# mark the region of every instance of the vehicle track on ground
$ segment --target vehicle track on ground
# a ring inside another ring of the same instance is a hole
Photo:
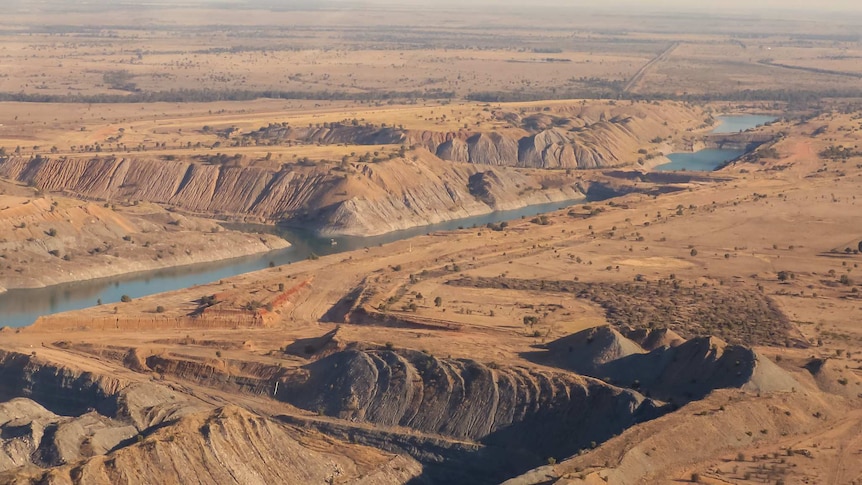
[[[672,42],[670,45],[644,65],[634,74],[622,89],[622,93],[629,93],[634,92],[647,72],[654,66],[660,62],[666,60],[680,44],[680,42]]]

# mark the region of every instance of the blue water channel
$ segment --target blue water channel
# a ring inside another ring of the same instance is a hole
[[[95,306],[100,299],[105,304],[118,302],[123,294],[135,298],[209,283],[240,274],[263,269],[271,265],[280,265],[307,259],[312,253],[321,256],[380,245],[432,232],[452,230],[464,227],[481,226],[491,222],[507,221],[553,211],[578,203],[572,201],[531,206],[516,210],[495,212],[490,214],[405,230],[374,237],[341,237],[334,240],[335,244],[328,238],[320,238],[308,232],[280,228],[277,234],[291,242],[292,246],[286,249],[258,255],[217,262],[149,271],[94,280],[62,284],[39,289],[14,289],[0,295],[0,326],[19,327],[29,325],[40,316]],[[710,171],[744,153],[738,150],[703,150],[695,153],[679,153],[668,155],[672,162],[655,168],[659,171],[676,170],[689,170]],[[774,120],[773,116],[742,115],[718,117],[720,123],[712,133],[732,133],[749,129]]]
[[[105,304],[112,304],[119,301],[122,295],[128,295],[133,298],[210,283],[233,276],[266,268],[271,265],[282,265],[306,259],[313,254],[321,256],[385,244],[437,231],[446,231],[533,216],[554,211],[583,201],[569,201],[535,205],[515,210],[494,212],[489,214],[399,231],[372,237],[358,237],[320,238],[309,232],[280,228],[275,232],[293,245],[289,248],[262,254],[217,262],[170,268],[64,284],[35,289],[14,289],[0,295],[0,326],[21,327],[33,323],[39,316],[95,306],[100,299]],[[268,231],[273,228],[259,227]]]
[[[655,167],[654,171],[676,171],[680,170],[691,171],[713,171],[730,161],[742,156],[745,152],[744,150],[721,149],[707,149],[694,152],[671,153],[667,156],[672,162]],[[735,115],[718,117],[719,124],[711,132],[717,134],[728,133],[735,133],[757,127],[775,120],[775,116],[761,115]]]

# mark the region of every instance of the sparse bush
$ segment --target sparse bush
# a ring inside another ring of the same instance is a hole
[[[125,295],[125,294],[121,296],[120,301],[126,303],[131,302],[132,300],[132,299],[129,295]]]
[[[247,311],[255,311],[263,307],[264,305],[263,303],[257,300],[253,300],[248,302],[242,307],[242,308]]]
[[[546,215],[540,215],[536,217],[534,217],[531,221],[532,223],[540,225],[549,225],[550,221]]]

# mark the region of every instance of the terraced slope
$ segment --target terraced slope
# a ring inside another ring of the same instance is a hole
[[[321,126],[293,126],[286,124],[273,124],[238,136],[243,147],[250,144],[267,145],[296,143],[368,145],[404,144],[422,146],[443,160],[485,165],[546,169],[555,168],[578,169],[605,168],[635,163],[639,149],[649,146],[654,139],[664,139],[680,128],[692,128],[702,124],[705,116],[700,110],[674,103],[665,103],[658,106],[596,104],[575,104],[515,111],[502,107],[495,110],[485,109],[498,126],[493,130],[464,128],[457,131],[439,132],[398,127],[342,122],[326,123]]]
[[[422,467],[411,458],[384,453],[367,447],[341,444],[230,406],[208,412],[187,416],[168,426],[154,430],[108,456],[98,455],[83,461],[47,470],[18,470],[0,476],[0,482],[14,484],[34,484],[48,482],[59,485],[84,483],[91,484],[181,483],[220,484],[330,483],[375,484],[406,482],[420,473]],[[326,448],[332,451],[317,451]]]
[[[347,168],[329,164],[312,167],[285,165],[277,170],[258,167],[243,167],[156,159],[139,156],[37,158],[13,157],[0,160],[0,176],[35,186],[46,192],[63,192],[88,199],[118,201],[149,201],[193,213],[229,219],[269,223],[287,221],[308,226],[328,235],[340,234],[369,235],[547,202],[582,198],[575,178],[564,174],[521,173],[505,167],[486,172],[474,165],[445,162],[421,149],[413,159],[399,158],[374,164],[354,164]],[[479,194],[471,191],[470,178],[484,173],[490,173]]]
[[[345,419],[364,421],[390,426],[403,426],[426,432],[526,450],[541,456],[547,453],[572,453],[594,441],[599,442],[637,422],[658,416],[663,412],[658,404],[633,391],[616,388],[597,380],[560,372],[532,370],[520,367],[490,366],[470,360],[437,358],[420,352],[403,350],[347,350],[326,357],[304,367],[300,373],[289,374],[278,392],[278,398],[302,408]]]
[[[608,326],[585,330],[547,344],[545,351],[533,352],[526,355],[536,361],[602,379],[613,384],[638,390],[659,399],[680,403],[702,398],[717,388],[735,388],[766,392],[791,390],[800,385],[796,380],[769,360],[761,357],[753,349],[739,345],[730,345],[715,337],[694,338],[674,346],[666,345],[659,346],[648,352]],[[647,335],[646,341],[652,343],[652,339]]]

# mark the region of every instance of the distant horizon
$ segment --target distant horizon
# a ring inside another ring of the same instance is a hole
[[[128,6],[143,7],[183,7],[206,6],[238,7],[243,6],[254,8],[321,6],[342,4],[346,7],[360,7],[364,5],[388,5],[464,6],[496,6],[530,8],[583,8],[603,11],[624,8],[628,10],[621,14],[631,14],[631,10],[665,12],[670,10],[695,12],[712,11],[730,12],[734,11],[755,12],[845,12],[862,14],[862,4],[857,0],[827,0],[814,5],[810,1],[794,0],[701,0],[697,3],[683,0],[608,0],[598,5],[594,2],[586,0],[539,0],[527,6],[520,0],[409,0],[205,0],[151,0],[143,4],[131,1],[93,0],[82,2],[78,0],[0,0],[0,7],[25,6],[34,7],[63,4],[71,6],[90,7],[101,4],[120,8]]]
[[[203,3],[245,5],[295,5],[305,3],[317,4],[321,3],[359,5],[365,4],[374,5],[388,4],[403,5],[454,5],[461,6],[480,5],[533,8],[552,7],[564,8],[569,7],[586,8],[594,10],[613,10],[619,8],[633,9],[641,11],[661,11],[676,10],[700,12],[706,10],[725,11],[754,11],[763,12],[767,11],[778,12],[784,11],[795,12],[803,11],[814,12],[852,12],[862,14],[862,4],[857,0],[828,0],[813,5],[810,1],[794,0],[702,0],[695,2],[680,0],[608,0],[598,5],[590,0],[538,0],[527,6],[520,0],[436,0],[432,2],[425,0],[326,0],[322,2],[311,0],[288,0],[287,2],[278,0],[199,0]],[[631,12],[620,12],[624,14]]]

